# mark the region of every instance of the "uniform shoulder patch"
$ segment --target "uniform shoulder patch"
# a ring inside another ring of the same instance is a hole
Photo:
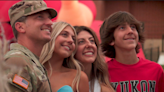
[[[28,81],[22,77],[16,74],[15,74],[13,79],[12,82],[26,89],[27,89],[29,85],[29,81]]]

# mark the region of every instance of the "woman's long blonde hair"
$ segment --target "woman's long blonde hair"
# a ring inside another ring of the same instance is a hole
[[[43,65],[47,62],[49,63],[50,69],[51,74],[50,75],[52,74],[52,68],[50,63],[49,62],[49,61],[52,56],[54,49],[55,45],[55,41],[57,37],[65,27],[70,26],[73,30],[75,34],[75,37],[77,37],[75,29],[69,24],[65,22],[55,22],[52,26],[51,41],[46,44],[45,44],[43,48],[40,56],[40,60],[39,60]],[[63,64],[63,66],[68,67],[66,68],[76,69],[77,71],[76,75],[72,83],[72,87],[76,86],[77,92],[79,92],[78,87],[80,79],[81,69],[79,64],[80,64],[79,62],[74,59],[74,56],[77,49],[77,42],[75,39],[75,49],[73,53],[72,53],[70,57],[64,59]]]

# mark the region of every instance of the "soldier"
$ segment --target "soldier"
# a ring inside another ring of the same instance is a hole
[[[21,73],[14,74],[16,73],[10,72],[8,74],[9,80],[9,87],[12,92],[52,92],[51,89],[47,74],[44,68],[39,62],[39,58],[42,48],[51,38],[50,34],[52,29],[51,27],[52,23],[51,19],[55,17],[56,17],[57,13],[54,9],[50,8],[49,9],[44,1],[20,1],[12,6],[9,10],[9,13],[10,21],[13,31],[14,35],[17,40],[17,43],[14,43],[10,45],[10,50],[5,56],[5,61],[7,64],[11,64],[21,68],[23,69]]]

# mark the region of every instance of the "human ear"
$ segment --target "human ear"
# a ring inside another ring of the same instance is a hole
[[[19,32],[24,33],[25,31],[24,26],[25,26],[23,22],[16,22],[15,25],[15,29]]]
[[[109,42],[109,45],[114,46],[114,42],[113,40],[110,44]]]

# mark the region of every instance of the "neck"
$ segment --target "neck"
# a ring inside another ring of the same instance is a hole
[[[91,80],[91,74],[92,70],[91,72],[92,67],[92,63],[88,64],[83,64],[84,68],[84,71],[88,77],[89,81]]]
[[[22,45],[28,49],[34,54],[39,57],[41,52],[44,45],[45,44],[39,44],[35,43],[32,41],[22,41],[18,40],[18,43]]]
[[[64,59],[63,58],[59,58],[54,54],[53,54],[49,61],[50,64],[52,68],[52,71],[54,72],[57,71],[55,72],[61,71],[63,66],[62,66]],[[48,63],[45,63],[44,65],[47,70],[50,71],[50,67]]]
[[[117,52],[115,59],[119,62],[124,64],[128,64],[129,65],[137,63],[139,60],[136,54],[136,51],[134,50],[126,52],[128,51],[124,51],[116,50],[116,54]]]

